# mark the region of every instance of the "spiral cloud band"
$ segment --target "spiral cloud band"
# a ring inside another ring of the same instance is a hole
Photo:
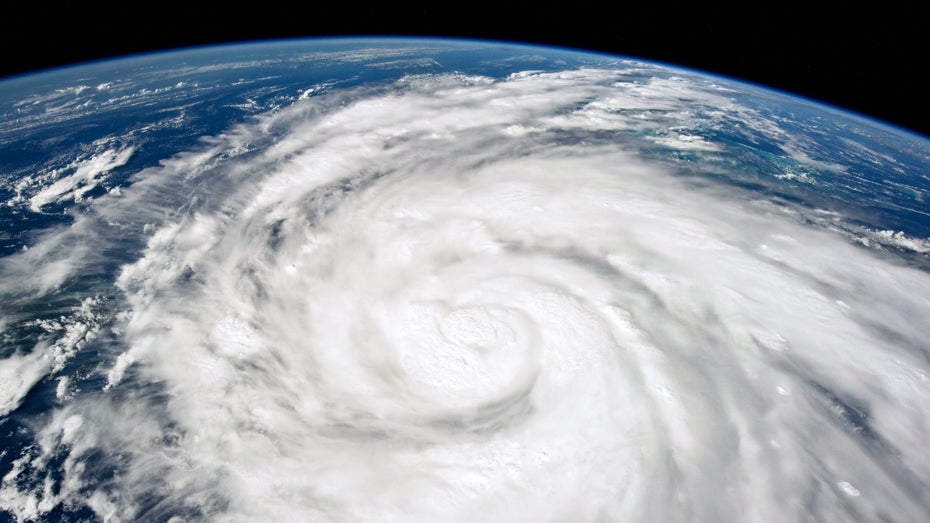
[[[693,105],[719,108],[721,118],[737,115],[764,131],[776,125],[733,104],[724,88],[659,77],[648,83],[626,82],[624,69],[589,69],[553,73],[527,72],[500,80],[459,74],[408,76],[391,85],[324,92],[265,115],[139,173],[129,188],[100,197],[86,216],[4,263],[4,291],[13,296],[45,292],[88,270],[109,242],[142,237],[139,256],[125,261],[115,282],[126,304],[111,320],[114,340],[96,393],[74,395],[37,429],[39,445],[2,480],[0,506],[22,518],[41,517],[56,506],[84,504],[100,517],[122,520],[176,517],[225,521],[669,521],[924,520],[930,512],[926,439],[930,414],[928,371],[930,276],[802,218],[797,212],[744,190],[685,174],[672,160],[649,156],[649,146],[711,156],[723,146],[687,130]],[[63,479],[44,493],[25,492],[17,479],[52,459],[62,460]],[[103,482],[89,477],[114,464],[118,470]],[[50,255],[58,244],[73,247],[64,258]],[[28,283],[14,275],[39,270]]]

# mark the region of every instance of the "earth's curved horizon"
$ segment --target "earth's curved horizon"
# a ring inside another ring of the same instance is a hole
[[[0,517],[21,520],[619,521],[918,521],[930,518],[930,458],[925,443],[930,417],[930,142],[925,137],[802,98],[684,68],[580,51],[485,41],[370,37],[248,43],[125,57],[0,80]]]

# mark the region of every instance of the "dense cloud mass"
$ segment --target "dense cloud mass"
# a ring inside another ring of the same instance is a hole
[[[89,507],[99,518],[113,520],[185,518],[225,521],[698,521],[922,521],[930,515],[929,401],[930,275],[849,240],[848,234],[820,227],[748,189],[681,175],[674,164],[642,153],[658,141],[685,153],[717,152],[721,145],[683,130],[618,140],[614,131],[657,127],[653,112],[684,121],[690,104],[701,103],[757,126],[770,125],[731,103],[724,90],[670,78],[629,84],[624,70],[592,69],[516,74],[502,80],[458,74],[408,76],[393,84],[332,91],[258,117],[137,174],[131,187],[102,196],[68,228],[52,229],[33,248],[2,260],[3,294],[18,298],[42,295],[93,272],[103,253],[126,241],[140,246],[118,271],[119,298],[90,295],[59,332],[75,331],[41,351],[11,356],[0,365],[0,399],[6,412],[16,408],[31,386],[96,336],[112,340],[85,374],[100,376],[94,391],[59,383],[61,405],[34,426],[37,445],[18,459],[0,487],[0,508],[25,520],[63,507]],[[44,489],[24,489],[24,477],[53,463],[62,476]],[[85,171],[89,180],[111,163],[126,162],[133,149],[112,147]],[[77,186],[68,181],[30,202],[38,207]],[[112,317],[102,318],[105,299],[121,301]]]

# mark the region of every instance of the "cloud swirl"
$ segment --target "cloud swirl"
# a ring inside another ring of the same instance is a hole
[[[24,517],[61,504],[85,504],[99,516],[118,519],[188,517],[218,520],[539,521],[631,521],[922,520],[930,513],[926,496],[930,467],[924,439],[930,420],[928,366],[930,276],[809,224],[751,191],[679,175],[674,165],[643,153],[653,143],[690,152],[719,151],[720,144],[685,131],[641,136],[657,122],[641,115],[653,110],[682,123],[695,101],[746,116],[724,93],[674,79],[628,84],[622,70],[584,69],[554,73],[524,73],[502,80],[463,75],[412,75],[388,86],[354,88],[300,100],[142,172],[130,188],[98,199],[93,214],[46,241],[92,241],[101,236],[144,238],[138,257],[124,263],[115,282],[125,302],[99,392],[64,405],[40,431],[43,444],[2,481],[0,506]],[[63,479],[55,490],[39,496],[18,489],[17,476],[63,452]],[[43,267],[39,282],[51,288],[93,262],[76,258]],[[40,249],[4,266],[8,276],[28,258],[42,260]],[[118,471],[101,482],[93,477],[109,467]]]

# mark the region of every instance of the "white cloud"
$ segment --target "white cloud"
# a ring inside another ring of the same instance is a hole
[[[81,160],[69,166],[67,170],[73,169],[72,173],[43,188],[30,198],[30,207],[35,212],[40,212],[43,206],[67,200],[80,201],[86,193],[95,188],[101,182],[101,176],[122,165],[129,161],[135,149],[130,146],[119,149],[108,149],[87,159]]]
[[[0,360],[0,415],[5,415],[17,407],[28,392],[39,380],[45,376],[51,364],[41,351],[37,352],[25,355],[13,355]]]
[[[928,510],[907,486],[930,476],[930,461],[918,436],[930,421],[926,315],[930,275],[897,264],[727,187],[695,188],[637,154],[644,144],[713,151],[722,146],[688,127],[694,103],[739,113],[726,93],[673,78],[628,85],[623,72],[587,69],[557,73],[530,72],[503,80],[455,75],[408,76],[391,88],[342,90],[313,96],[146,170],[120,195],[102,196],[72,230],[46,240],[85,239],[95,248],[111,230],[153,231],[138,259],[124,267],[117,281],[130,310],[118,333],[124,349],[109,359],[107,393],[73,397],[39,433],[44,446],[16,469],[38,468],[55,449],[67,449],[69,468],[58,495],[35,497],[4,478],[0,506],[27,518],[59,503],[86,503],[102,517],[137,519],[140,500],[158,491],[165,499],[144,516],[157,519],[189,510],[207,519],[356,520],[713,520],[756,521],[877,517],[919,520]],[[97,448],[126,458],[112,483],[100,485],[79,466],[83,453]],[[594,140],[596,133],[628,129],[662,131],[653,142],[631,132]],[[31,260],[51,275],[51,248],[38,244]],[[25,253],[6,265],[7,275],[25,271]],[[81,260],[65,257],[62,272],[79,272]],[[135,389],[141,381],[161,386],[158,394]]]
[[[0,415],[5,415],[18,407],[30,390],[51,372],[60,372],[68,361],[89,341],[93,340],[100,325],[104,319],[99,310],[101,304],[99,296],[86,299],[68,315],[56,319],[25,322],[21,327],[38,327],[47,333],[28,353],[16,353],[0,360]]]

